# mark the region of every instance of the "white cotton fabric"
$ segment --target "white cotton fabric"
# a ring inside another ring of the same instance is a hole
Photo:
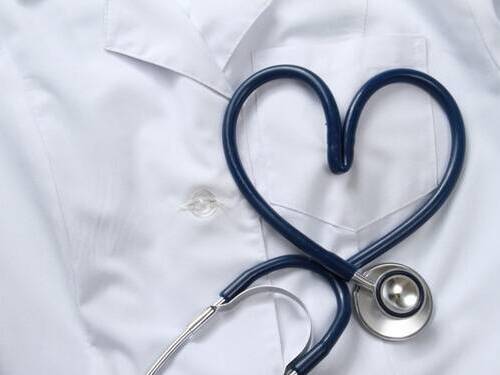
[[[297,64],[313,70],[329,84],[343,116],[356,90],[370,77],[386,69],[405,67],[427,72],[444,84],[457,100],[465,121],[468,139],[465,169],[451,199],[426,225],[379,260],[405,263],[426,278],[435,298],[435,313],[429,327],[414,339],[403,343],[384,343],[365,332],[353,318],[331,354],[311,374],[347,374],[464,375],[500,373],[500,322],[498,229],[500,225],[500,126],[500,2],[496,0],[397,1],[385,0],[260,0],[256,1],[184,0],[91,0],[76,2],[58,0],[10,0],[0,5],[0,195],[0,374],[143,375],[161,351],[202,308],[218,299],[218,292],[244,269],[275,256],[299,252],[260,220],[240,194],[227,169],[221,143],[221,120],[229,97],[246,76],[274,64]],[[343,176],[331,175],[326,164],[324,120],[318,101],[304,85],[285,80],[266,85],[250,98],[240,118],[239,140],[246,167],[261,192],[286,219],[327,248],[344,257],[352,255],[408,217],[435,188],[447,162],[449,143],[447,121],[439,106],[418,89],[400,84],[380,90],[367,106],[359,125],[353,169]],[[240,308],[225,315],[180,352],[163,373],[172,375],[225,374],[279,374],[304,342],[304,320],[298,312],[269,295],[245,301]],[[335,304],[331,291],[321,279],[306,271],[283,271],[261,281],[289,289],[304,300],[314,318],[315,338],[320,337],[334,316]]]

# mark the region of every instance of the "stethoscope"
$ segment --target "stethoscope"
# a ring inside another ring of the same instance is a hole
[[[287,268],[297,268],[309,270],[323,277],[333,289],[337,304],[336,316],[324,336],[313,345],[309,345],[285,367],[285,375],[305,375],[326,356],[338,340],[349,321],[353,307],[361,324],[371,333],[385,340],[399,341],[413,337],[425,327],[431,318],[433,307],[432,295],[426,282],[417,272],[406,266],[394,263],[367,265],[417,230],[441,207],[451,193],[458,179],[463,165],[465,149],[465,132],[461,113],[454,99],[444,86],[427,74],[409,69],[393,69],[379,74],[367,81],[356,94],[349,107],[343,125],[334,97],[325,82],[314,73],[302,67],[289,65],[279,65],[264,69],[252,75],[240,85],[229,102],[223,120],[223,145],[228,167],[239,189],[248,202],[267,223],[304,253],[304,255],[286,255],[263,262],[245,271],[219,293],[220,299],[203,311],[163,353],[147,374],[155,375],[182,345],[218,311],[223,311],[249,295],[263,291],[283,294],[297,302],[297,298],[287,291],[276,287],[263,286],[251,287],[256,280],[275,271]],[[268,82],[277,79],[294,79],[304,82],[314,91],[321,103],[325,115],[327,131],[327,153],[328,165],[334,174],[346,173],[352,165],[356,130],[363,109],[370,97],[380,89],[392,83],[408,83],[423,89],[435,99],[447,115],[451,138],[451,144],[449,161],[441,181],[426,202],[410,217],[386,234],[346,260],[327,250],[298,230],[275,211],[259,193],[249,178],[241,161],[237,144],[236,130],[239,113],[247,98],[258,88]],[[352,282],[354,287],[351,295],[346,282]]]

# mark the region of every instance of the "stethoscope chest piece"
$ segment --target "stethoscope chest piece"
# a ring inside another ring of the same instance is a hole
[[[411,338],[421,331],[428,323],[432,315],[433,305],[432,296],[429,288],[425,281],[417,272],[406,266],[394,263],[382,263],[363,271],[363,276],[373,284],[373,290],[357,286],[353,291],[353,304],[358,320],[372,334],[382,339],[390,341],[401,341]]]

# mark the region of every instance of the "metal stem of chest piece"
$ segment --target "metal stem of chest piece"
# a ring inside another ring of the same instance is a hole
[[[156,375],[162,369],[165,364],[182,346],[186,344],[193,335],[206,323],[213,317],[218,310],[218,307],[225,303],[225,299],[221,298],[202,312],[198,317],[193,320],[177,338],[162,354],[147,373],[146,375]]]
[[[302,355],[312,348],[313,334],[312,317],[305,304],[297,296],[285,289],[280,287],[269,285],[261,285],[248,288],[231,299],[222,298],[211,305],[195,318],[160,356],[147,373],[146,375],[158,375],[162,369],[169,361],[193,336],[204,325],[219,311],[223,312],[231,309],[245,299],[253,295],[264,292],[269,293],[279,294],[296,303],[304,312],[308,322],[309,332],[307,342],[298,355]],[[295,369],[285,373],[285,375],[299,375]]]
[[[358,271],[353,274],[351,281],[356,285],[373,293],[375,289],[375,285],[359,271]]]

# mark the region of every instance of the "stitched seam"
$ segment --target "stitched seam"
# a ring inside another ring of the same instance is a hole
[[[437,134],[436,123],[435,106],[434,102],[430,101],[429,104],[431,108],[431,113],[433,125],[432,129],[433,131],[434,154],[435,162],[435,181],[436,187],[439,182],[439,164],[438,149]]]
[[[392,352],[390,352],[391,347],[389,347],[389,343],[385,341],[380,341],[381,345],[382,345],[382,349],[385,353],[387,360],[387,364],[389,365],[391,373],[394,375],[398,375],[398,371],[396,371],[396,367]]]
[[[21,71],[19,64],[14,64],[18,71],[20,78],[27,84],[22,86],[23,95],[23,99],[38,133],[46,161],[51,182],[56,199],[60,220],[59,221],[62,226],[66,243],[72,254],[75,254],[66,217],[64,213],[64,207],[61,194],[56,181],[54,167],[46,139],[41,128],[39,120],[40,113],[35,104],[30,99],[30,95],[36,95],[30,84],[30,79],[25,71]],[[68,270],[72,277],[70,277],[74,292],[74,301],[77,313],[80,318],[82,334],[86,342],[88,350],[89,362],[90,370],[93,366],[94,357],[92,354],[91,336],[87,326],[81,316],[80,296],[81,292],[77,280],[77,267],[71,256],[66,256],[60,247],[61,256],[65,259],[68,264]],[[76,262],[79,257],[77,256]]]
[[[427,99],[431,110],[432,124],[433,135],[435,166],[435,186],[437,186],[439,182],[439,165],[438,148],[437,135],[435,106],[436,104],[428,94]],[[430,68],[430,64],[428,46],[427,39],[424,39],[425,47],[425,62],[427,73],[431,74]]]
[[[370,0],[366,0],[365,11],[363,23],[363,35],[365,36],[367,33],[368,19],[369,1]]]
[[[476,15],[470,2],[470,0],[466,0],[466,2],[468,6],[469,12],[471,15],[475,26],[483,44],[488,54],[488,55],[494,66],[499,72],[500,70],[500,61],[497,60],[496,55],[490,47],[486,36],[483,31],[483,29],[480,25]]]
[[[73,250],[72,243],[67,223],[65,216],[60,192],[56,182],[54,171],[53,163],[50,157],[46,140],[40,127],[38,119],[40,114],[36,107],[31,102],[29,98],[30,94],[34,94],[34,91],[30,87],[31,87],[28,76],[22,75],[22,80],[26,82],[26,88],[22,88],[25,94],[24,99],[25,104],[29,110],[30,116],[35,125],[42,144],[42,147],[47,164],[50,177],[56,198],[58,209],[60,216],[61,222],[69,248]],[[72,280],[75,291],[78,289],[76,281],[74,267],[72,267],[73,275]],[[68,264],[73,265],[72,260]]]
[[[413,204],[430,193],[435,189],[435,185],[433,187],[416,196],[412,198],[408,201],[400,205],[396,208],[389,212],[366,223],[354,228],[348,227],[344,227],[327,221],[314,215],[308,213],[301,210],[271,201],[269,202],[274,206],[275,206],[304,215],[336,228],[342,229],[348,231],[352,233],[357,233],[378,222],[383,220]]]
[[[330,226],[334,228],[346,231],[353,233],[354,233],[358,232],[354,229],[346,226],[344,226],[333,223],[309,213],[308,213],[297,208],[295,208],[271,201],[270,200],[271,205],[285,209],[289,211],[297,213],[316,220],[322,223]]]
[[[236,50],[241,43],[243,39],[248,33],[249,31],[255,23],[269,6],[272,1],[273,0],[267,0],[260,11],[257,13],[246,29],[244,29],[231,50],[222,68],[223,72],[225,70],[233,55]]]
[[[403,43],[407,43],[409,39],[426,39],[421,33],[390,33],[381,35],[375,34],[361,36],[359,32],[350,33],[335,37],[327,41],[305,44],[304,45],[298,44],[290,44],[288,43],[278,44],[271,47],[267,47],[254,50],[253,53],[257,59],[259,54],[271,53],[269,52],[276,54],[282,52],[278,50],[290,50],[294,51],[302,49],[302,47],[312,48],[316,50],[324,49],[336,44],[350,41],[354,39],[364,40],[362,39],[366,37],[369,41],[374,40],[378,41],[383,40],[385,45],[391,45],[388,43],[395,43],[387,40],[392,39],[402,39],[397,41],[398,45]],[[375,64],[370,64],[370,67],[381,67],[385,68],[393,66],[396,67],[401,67],[399,62],[393,64],[388,62],[387,63]],[[421,65],[415,63],[413,58],[409,63],[405,62],[413,67]],[[402,56],[403,59],[406,56]]]
[[[104,24],[103,31],[103,45],[106,46],[107,44],[107,40],[111,38],[111,32],[110,27],[111,29],[111,23],[110,19],[111,15],[111,0],[106,0],[104,8],[103,19]]]
[[[245,108],[245,105],[242,109],[242,112],[239,120],[242,127],[241,133],[246,145],[246,149],[245,151],[249,165],[249,174],[252,180],[256,181],[257,177],[254,164],[252,161],[252,155],[250,138],[247,123],[249,119],[248,111],[248,107],[252,108],[257,108],[257,95],[252,95],[248,100],[250,105]],[[255,130],[258,132],[258,129]]]
[[[271,296],[275,315],[275,324],[277,335],[277,339],[281,356],[281,362],[283,368],[285,365],[285,358],[283,337],[282,326],[279,311],[278,302],[274,294]],[[260,228],[260,233],[262,240],[262,244],[264,248],[264,255],[266,259],[270,259],[269,254],[269,250],[264,231],[264,223],[262,217],[258,214],[258,221]],[[244,134],[248,145],[247,149],[248,157],[249,162],[254,179],[256,179],[256,174],[252,157],[251,156],[250,143],[248,131],[245,131]],[[253,53],[251,56],[251,61],[252,71],[255,71],[255,63]],[[261,140],[260,126],[256,130],[256,131],[259,138],[258,143],[261,144]],[[268,275],[266,278],[271,285],[273,285],[273,279],[272,275]],[[252,104],[253,104],[257,110],[257,95],[254,95],[254,99]],[[259,115],[257,111],[257,120]],[[256,124],[257,127],[260,124]]]
[[[180,68],[176,68],[170,67],[155,56],[145,56],[145,54],[138,50],[136,46],[132,47],[125,47],[119,46],[112,32],[111,28],[112,0],[106,0],[103,21],[105,22],[104,29],[104,48],[109,51],[127,56],[146,63],[152,64],[171,71],[179,73],[179,74],[195,81],[196,82],[227,99],[230,99],[230,88],[226,80],[225,82],[227,87],[223,88],[215,81],[205,80]],[[119,17],[112,23],[118,25]],[[229,90],[227,93],[225,89]]]
[[[175,72],[192,80],[198,83],[204,87],[221,96],[227,99],[229,99],[231,95],[221,88],[219,86],[217,83],[204,80],[179,68],[173,68],[162,62],[157,58],[153,56],[145,56],[140,52],[131,48],[124,48],[117,46],[112,46],[108,43],[106,43],[105,48],[109,51],[113,52],[136,59],[136,60],[151,64]]]
[[[281,363],[283,368],[285,367],[284,346],[282,329],[282,325],[280,321],[279,315],[279,311],[278,302],[275,295],[273,294],[271,295],[272,301],[272,307],[274,312],[275,320],[275,329],[278,337],[279,351],[281,355]],[[269,260],[269,250],[264,232],[264,223],[262,217],[258,216],[258,224],[260,229],[260,233],[263,247],[265,260]],[[270,274],[265,278],[270,285],[274,285],[273,278]]]

